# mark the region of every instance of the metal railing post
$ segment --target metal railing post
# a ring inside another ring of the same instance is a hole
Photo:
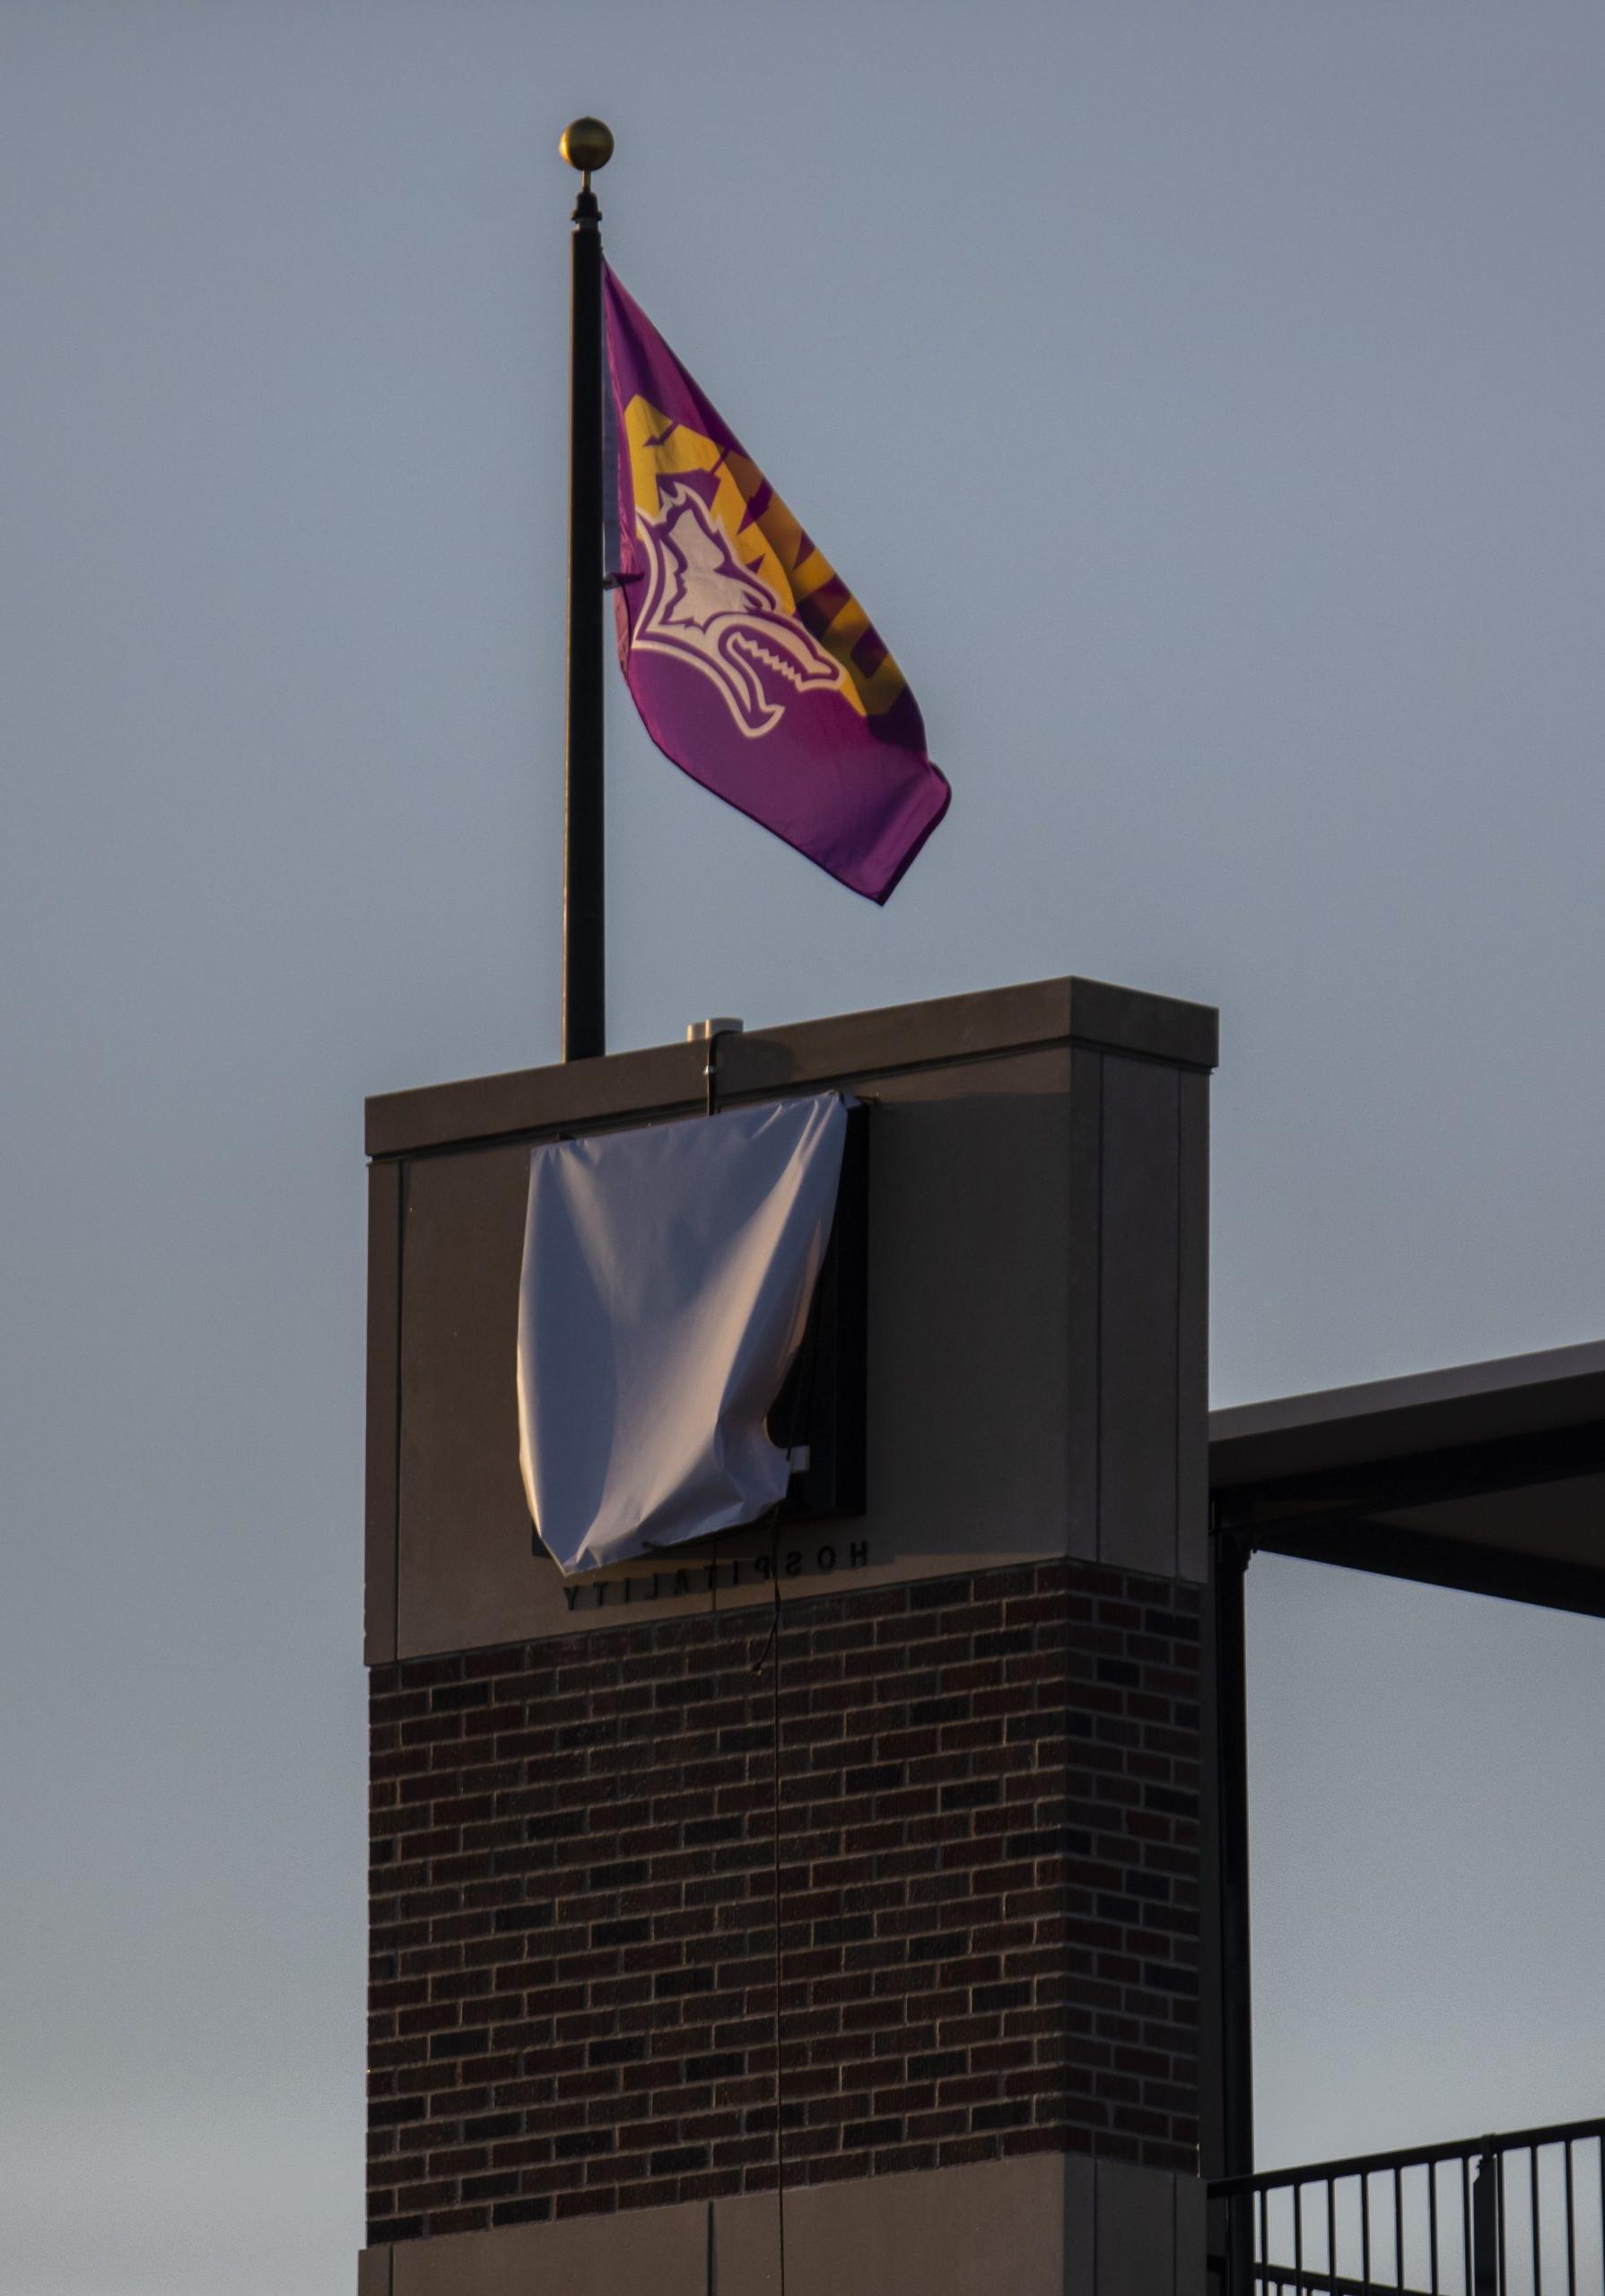
[[[1498,2220],[1496,2155],[1485,2151],[1479,2161],[1472,2188],[1472,2296],[1499,2296],[1498,2252]]]
[[[1252,2193],[1245,2190],[1227,2203],[1227,2257],[1226,2296],[1252,2296],[1253,2283],[1254,2239],[1254,2200]]]

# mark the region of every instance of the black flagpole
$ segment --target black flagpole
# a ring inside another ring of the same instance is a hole
[[[599,120],[583,117],[571,124],[561,139],[562,154],[583,177],[572,215],[572,263],[570,500],[563,898],[563,1055],[565,1061],[600,1056],[606,1051],[603,729],[603,515],[602,326],[600,210],[589,179],[613,155],[613,135]]]

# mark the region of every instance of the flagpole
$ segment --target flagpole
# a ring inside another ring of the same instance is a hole
[[[612,134],[601,121],[583,117],[571,123],[561,139],[562,156],[583,176],[572,215],[569,552],[563,887],[563,1054],[564,1061],[600,1056],[606,1051],[603,727],[603,577],[602,265],[599,206],[591,187],[591,172],[606,165],[614,149]]]

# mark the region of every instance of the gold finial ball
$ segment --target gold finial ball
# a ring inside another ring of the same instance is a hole
[[[587,116],[575,119],[563,131],[559,144],[562,155],[571,167],[588,174],[606,165],[614,152],[614,139],[610,129],[599,119]]]

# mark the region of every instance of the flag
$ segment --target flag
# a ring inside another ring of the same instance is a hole
[[[691,777],[791,844],[846,885],[878,902],[885,900],[946,809],[950,788],[927,754],[920,712],[895,662],[855,598],[611,271],[604,269],[604,298],[619,521],[615,599],[622,665],[641,716],[655,744]]]

